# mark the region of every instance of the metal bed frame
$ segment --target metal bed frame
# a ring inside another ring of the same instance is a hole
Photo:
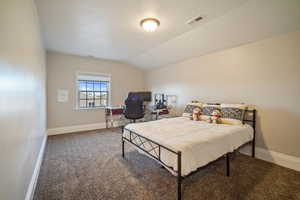
[[[173,150],[152,140],[126,128],[122,128],[122,133],[124,133],[124,129],[125,130],[129,132],[129,139],[127,138],[122,134],[122,157],[124,158],[125,157],[124,146],[125,141],[133,145],[137,148],[142,151],[163,166],[172,172],[177,175],[177,200],[181,200],[182,194],[181,188],[182,184],[182,180],[188,176],[182,176],[181,174],[182,158],[181,160],[182,154],[182,152],[180,151]],[[254,109],[252,110],[247,110],[244,112],[252,115],[252,119],[248,119],[245,114],[243,121],[243,124],[248,123],[250,123],[253,128],[254,132],[253,133],[253,140],[245,144],[251,143],[252,145],[252,156],[254,159],[255,155],[255,143],[256,127],[255,129],[256,123],[256,110]],[[177,157],[177,170],[175,170],[170,166],[169,166],[161,160],[161,149],[163,149],[172,153],[176,155]],[[226,175],[230,177],[230,152],[229,152],[224,155],[226,158]],[[151,149],[147,150],[146,149],[145,144],[146,144],[150,145]]]

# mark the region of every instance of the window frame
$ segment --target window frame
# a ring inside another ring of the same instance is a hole
[[[109,74],[98,73],[92,72],[87,72],[77,71],[75,75],[75,110],[90,110],[105,109],[106,106],[90,107],[84,107],[86,108],[80,107],[80,86],[79,82],[81,79],[80,76],[95,76],[95,79],[81,80],[83,81],[92,81],[107,82],[108,86],[108,91],[107,89],[108,95],[107,107],[111,105],[111,75]],[[100,80],[102,76],[103,80],[101,80]],[[94,89],[92,92],[95,93]],[[95,102],[95,97],[93,99]],[[98,79],[96,78],[97,76],[98,78]],[[108,79],[106,80],[103,79]],[[101,89],[99,90],[101,91]],[[99,93],[101,94],[101,92]],[[87,93],[86,94],[87,96]]]

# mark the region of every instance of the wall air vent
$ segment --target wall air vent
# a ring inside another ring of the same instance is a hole
[[[187,21],[186,24],[192,25],[193,24],[197,22],[198,22],[203,19],[201,16],[200,16],[193,18]]]

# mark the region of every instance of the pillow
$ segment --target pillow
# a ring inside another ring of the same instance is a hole
[[[243,123],[244,115],[245,111],[247,107],[245,104],[221,104],[221,118],[220,120],[222,124],[235,125],[240,125]]]
[[[202,108],[203,109],[203,113],[201,113],[205,116],[211,116],[211,113],[215,110],[220,110],[221,108],[219,104],[204,104]]]
[[[184,117],[191,117],[193,112],[193,109],[198,108],[196,107],[200,108],[202,114],[202,104],[200,103],[188,103],[186,106],[182,115]]]
[[[203,121],[209,121],[210,119],[210,117],[213,111],[216,110],[220,110],[220,104],[217,104],[207,103],[202,106],[203,111],[201,117],[200,115],[200,120]]]

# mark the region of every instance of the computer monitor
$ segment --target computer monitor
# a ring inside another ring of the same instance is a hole
[[[138,96],[145,102],[151,102],[152,100],[152,93],[148,91],[145,91],[141,92],[131,92],[128,94],[133,94]]]

